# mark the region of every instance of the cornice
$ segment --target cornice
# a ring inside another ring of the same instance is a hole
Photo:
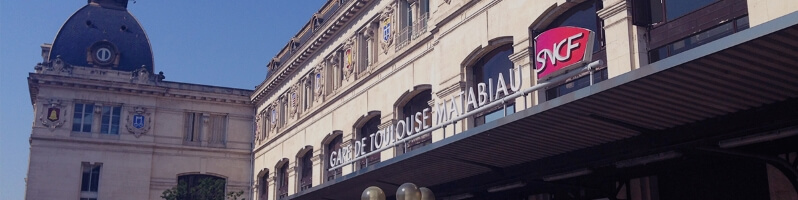
[[[72,137],[63,137],[45,136],[36,134],[32,134],[30,138],[31,141],[36,140],[75,143],[81,143],[99,145],[107,145],[119,147],[122,146],[138,148],[152,148],[153,150],[162,149],[185,150],[229,154],[250,155],[252,152],[248,149],[234,149],[226,148],[204,147],[191,146],[174,144],[162,144],[150,142],[136,142],[120,140],[90,138]]]
[[[297,52],[292,54],[286,62],[280,64],[275,71],[271,72],[265,80],[255,88],[255,92],[250,99],[254,103],[258,103],[267,95],[273,93],[276,87],[283,84],[283,80],[290,75],[310,57],[336,35],[340,33],[344,26],[348,24],[353,19],[368,5],[375,0],[350,0],[344,7],[339,9],[332,19],[325,22],[324,26],[317,31],[313,33],[313,38],[300,45]],[[281,52],[287,51],[285,50],[291,46],[286,46]]]
[[[597,14],[601,19],[606,20],[607,20],[616,15],[620,14],[629,10],[630,6],[627,2],[626,0],[617,0],[613,2],[609,2],[605,3],[606,6],[602,9],[597,12]],[[629,16],[625,17],[617,20],[606,22],[605,27],[609,27],[614,25],[626,18]]]
[[[36,99],[40,87],[57,87],[81,90],[90,90],[102,92],[120,93],[131,95],[162,97],[185,100],[244,105],[252,105],[248,98],[252,91],[248,90],[210,86],[172,82],[162,82],[158,84],[140,84],[125,82],[107,80],[91,79],[80,77],[74,77],[61,75],[34,73],[30,73],[28,79],[29,88],[32,102]]]

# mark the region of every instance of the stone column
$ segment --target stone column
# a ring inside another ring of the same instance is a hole
[[[323,147],[314,150],[311,158],[312,166],[312,170],[314,173],[312,177],[312,186],[316,186],[321,184],[325,174],[325,169],[322,167],[324,166],[322,162],[324,161],[322,152],[322,148],[325,148]]]
[[[374,49],[372,34],[371,26],[372,25],[368,24],[366,30],[361,34],[364,38],[365,43],[365,49],[364,49],[359,52],[367,55],[365,56],[367,61],[366,63],[358,63],[366,66],[360,68],[367,70],[365,71],[370,71],[372,63],[374,63],[374,59],[373,55]]]
[[[507,79],[520,79],[521,82],[519,91],[533,86],[537,83],[537,75],[531,64],[530,49],[527,42],[521,42],[514,46],[514,53],[509,56],[509,58],[514,64],[514,77]],[[515,99],[515,111],[517,112],[526,108],[531,107],[537,104],[538,92],[533,92],[525,98],[523,96]],[[511,90],[511,86],[512,82],[508,82],[507,85],[508,90]],[[528,38],[519,41],[529,40]],[[510,76],[510,74],[505,74],[505,76]]]
[[[295,160],[292,161],[288,163],[289,167],[287,171],[288,173],[288,194],[289,196],[297,192],[298,190],[298,185],[299,183],[296,170],[300,168],[300,167],[296,166],[300,163]]]
[[[444,103],[446,107],[446,112],[451,112],[452,119],[460,115],[460,111],[464,108],[462,104],[465,100],[461,100],[460,94],[464,91],[467,86],[467,82],[462,81],[458,78],[455,78],[441,84],[441,89],[434,93],[437,98],[435,103],[438,104]],[[467,126],[467,120],[459,120],[456,125],[449,125],[444,128],[433,131],[433,135],[438,134],[444,138],[449,137],[457,133],[463,132]],[[432,107],[433,111],[432,112],[434,123],[432,124],[438,124],[437,113],[436,107]],[[451,106],[453,98],[456,103],[457,110],[453,110]],[[463,76],[462,74],[458,74],[457,77]],[[437,141],[434,137],[432,141]],[[449,113],[444,114],[448,117]],[[446,118],[444,122],[449,121]],[[465,99],[465,96],[461,97]]]
[[[278,180],[276,172],[270,172],[268,175],[269,179],[268,177],[267,184],[269,185],[268,189],[268,193],[270,193],[266,196],[271,196],[271,199],[278,199],[279,196],[277,191],[276,184],[276,180]]]
[[[101,122],[102,116],[102,112],[103,104],[95,104],[94,108],[93,109],[93,115],[92,122],[91,133],[99,133],[101,129],[102,124]]]
[[[201,123],[202,128],[201,129],[201,134],[197,137],[200,138],[201,144],[201,146],[207,146],[208,144],[208,140],[211,132],[209,123],[210,119],[209,113],[202,113],[202,119],[201,117],[202,125]]]
[[[342,175],[346,175],[355,171],[357,166],[357,162],[355,162],[350,164],[348,165],[350,166],[345,166],[341,167],[342,171]],[[350,134],[345,134],[342,138],[345,138],[343,139],[342,139],[341,148],[346,147],[353,144],[352,138],[353,136],[353,134],[349,133]],[[346,138],[348,138],[348,139],[344,139]]]
[[[604,26],[606,47],[608,74],[609,78],[611,78],[638,68],[644,65],[648,64],[647,51],[647,40],[646,38],[647,32],[644,28],[633,25],[630,4],[629,0],[610,0],[604,2],[604,8],[596,13],[604,22]]]

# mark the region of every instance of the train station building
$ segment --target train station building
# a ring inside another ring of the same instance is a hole
[[[124,34],[89,36],[62,28],[52,45],[43,45],[43,62],[28,76],[36,118],[31,137],[31,157],[27,186],[28,199],[50,199],[67,195],[91,199],[126,199],[125,194],[138,195],[128,199],[159,199],[160,192],[182,181],[209,176],[225,180],[227,191],[245,190],[250,199],[357,199],[368,186],[380,187],[391,200],[400,184],[409,183],[432,190],[436,199],[515,199],[519,200],[594,199],[661,200],[678,199],[798,199],[798,49],[798,2],[761,0],[355,0],[327,1],[264,68],[241,73],[269,73],[254,90],[171,82],[156,74],[148,41],[141,31],[138,42],[123,38],[142,29],[129,23]],[[114,22],[81,15],[84,10],[130,15],[116,1],[93,0],[64,25],[88,32]],[[87,184],[89,188],[66,188],[55,186]]]

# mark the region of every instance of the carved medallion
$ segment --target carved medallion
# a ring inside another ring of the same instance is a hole
[[[66,121],[66,116],[67,116],[65,107],[60,100],[52,99],[46,101],[48,102],[43,105],[42,113],[40,113],[39,120],[43,126],[48,127],[52,132],[56,128],[61,127]]]
[[[137,138],[149,131],[152,121],[151,116],[151,112],[147,112],[147,109],[143,107],[135,107],[130,111],[128,113],[126,127],[128,131],[132,134],[134,134]]]

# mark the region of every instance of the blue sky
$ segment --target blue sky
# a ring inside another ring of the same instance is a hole
[[[266,64],[312,16],[327,0],[278,0],[200,1],[179,0],[159,1],[138,0],[129,2],[128,10],[140,21],[150,39],[154,54],[156,72],[163,71],[168,81],[184,82],[250,89],[254,89],[266,76]],[[27,76],[41,59],[40,48],[41,43],[51,43],[60,27],[70,15],[86,4],[86,0],[59,1],[47,0],[0,0],[0,128],[0,195],[0,199],[23,199],[29,152],[28,141],[33,120],[33,111],[27,86]]]

